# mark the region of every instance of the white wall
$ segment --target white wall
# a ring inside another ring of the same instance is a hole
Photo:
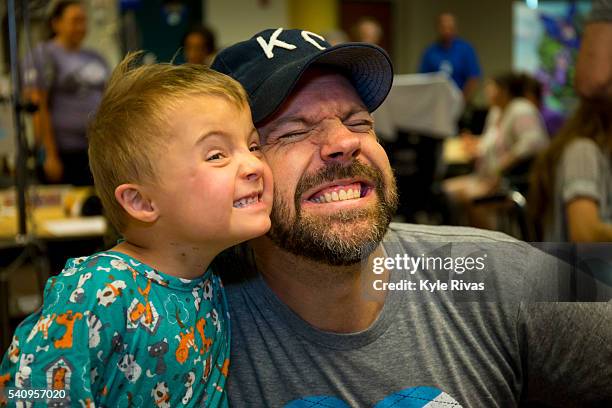
[[[249,38],[254,34],[266,28],[288,27],[289,22],[287,0],[205,0],[203,21],[214,30],[217,36],[217,46],[221,48]]]

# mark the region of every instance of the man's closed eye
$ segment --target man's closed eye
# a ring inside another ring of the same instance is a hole
[[[357,122],[351,122],[345,123],[345,126],[356,132],[363,133],[368,132],[373,129],[373,122],[369,121],[361,121]]]

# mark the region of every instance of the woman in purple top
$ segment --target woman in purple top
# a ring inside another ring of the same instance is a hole
[[[24,75],[24,83],[27,96],[38,105],[38,110],[34,117],[34,127],[37,146],[40,152],[40,176],[43,182],[82,185],[93,184],[88,164],[86,129],[89,118],[100,102],[105,83],[109,75],[109,69],[103,57],[93,51],[80,48],[87,32],[87,17],[83,7],[78,1],[59,1],[51,13],[49,22],[52,34],[50,40],[39,45],[26,60]]]

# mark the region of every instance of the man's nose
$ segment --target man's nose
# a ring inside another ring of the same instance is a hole
[[[361,140],[360,135],[350,131],[339,119],[326,128],[326,134],[323,139],[320,151],[321,159],[325,162],[334,162],[343,163],[354,159],[360,154],[361,148]]]

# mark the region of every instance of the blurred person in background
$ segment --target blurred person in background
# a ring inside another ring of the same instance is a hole
[[[462,134],[464,148],[468,156],[475,161],[475,171],[470,174],[447,179],[444,183],[444,189],[451,202],[467,213],[469,225],[490,229],[494,228],[491,217],[484,208],[478,208],[472,204],[474,200],[494,193],[499,188],[502,175],[512,173],[516,175],[518,169],[527,169],[531,160],[537,153],[548,145],[548,137],[541,117],[537,107],[525,97],[525,85],[519,75],[508,73],[497,76],[488,82],[485,91],[491,107],[487,116],[483,135],[479,137],[468,133]]]
[[[446,73],[462,91],[464,96],[464,100],[469,104],[477,90],[481,74],[481,70],[477,55],[472,45],[458,36],[457,26],[455,16],[447,12],[443,12],[437,18],[437,27],[438,37],[435,43],[434,43],[426,49],[422,57],[419,72],[424,73],[437,72],[441,71]]]
[[[184,36],[182,43],[185,61],[188,63],[205,65],[209,67],[216,54],[216,41],[214,33],[209,28],[203,27],[195,27],[187,32]]]
[[[583,100],[575,113],[553,141],[551,145],[536,161],[532,175],[529,207],[533,218],[539,226],[540,235],[545,241],[562,242],[612,242],[612,102],[607,102]]]
[[[612,242],[612,48],[612,0],[595,0],[583,36],[576,67],[575,89],[584,97],[577,110],[549,147],[536,161],[531,177],[529,204],[530,213],[539,230],[540,238],[548,241],[593,242]]]
[[[364,16],[358,20],[356,24],[352,27],[352,34],[354,41],[360,42],[364,42],[380,46],[383,35],[383,30],[381,25],[379,21],[374,18],[370,16]]]
[[[524,83],[524,96],[534,104],[539,110],[545,125],[547,132],[550,137],[554,137],[562,127],[565,121],[565,116],[562,114],[547,107],[544,101],[544,92],[542,83],[533,77],[527,74],[521,74],[518,79]]]
[[[612,0],[594,0],[591,15],[584,32],[576,67],[576,89],[583,96],[587,98],[600,98],[612,100]]]
[[[60,1],[55,4],[49,17],[50,39],[39,45],[26,57],[24,73],[24,88],[26,96],[39,107],[34,116],[34,132],[39,155],[38,172],[42,182],[49,183],[60,183],[78,185],[92,185],[93,181],[88,165],[86,129],[89,119],[99,104],[106,81],[110,73],[108,65],[100,54],[92,50],[83,49],[82,44],[87,32],[87,17],[83,5],[77,1]]]

